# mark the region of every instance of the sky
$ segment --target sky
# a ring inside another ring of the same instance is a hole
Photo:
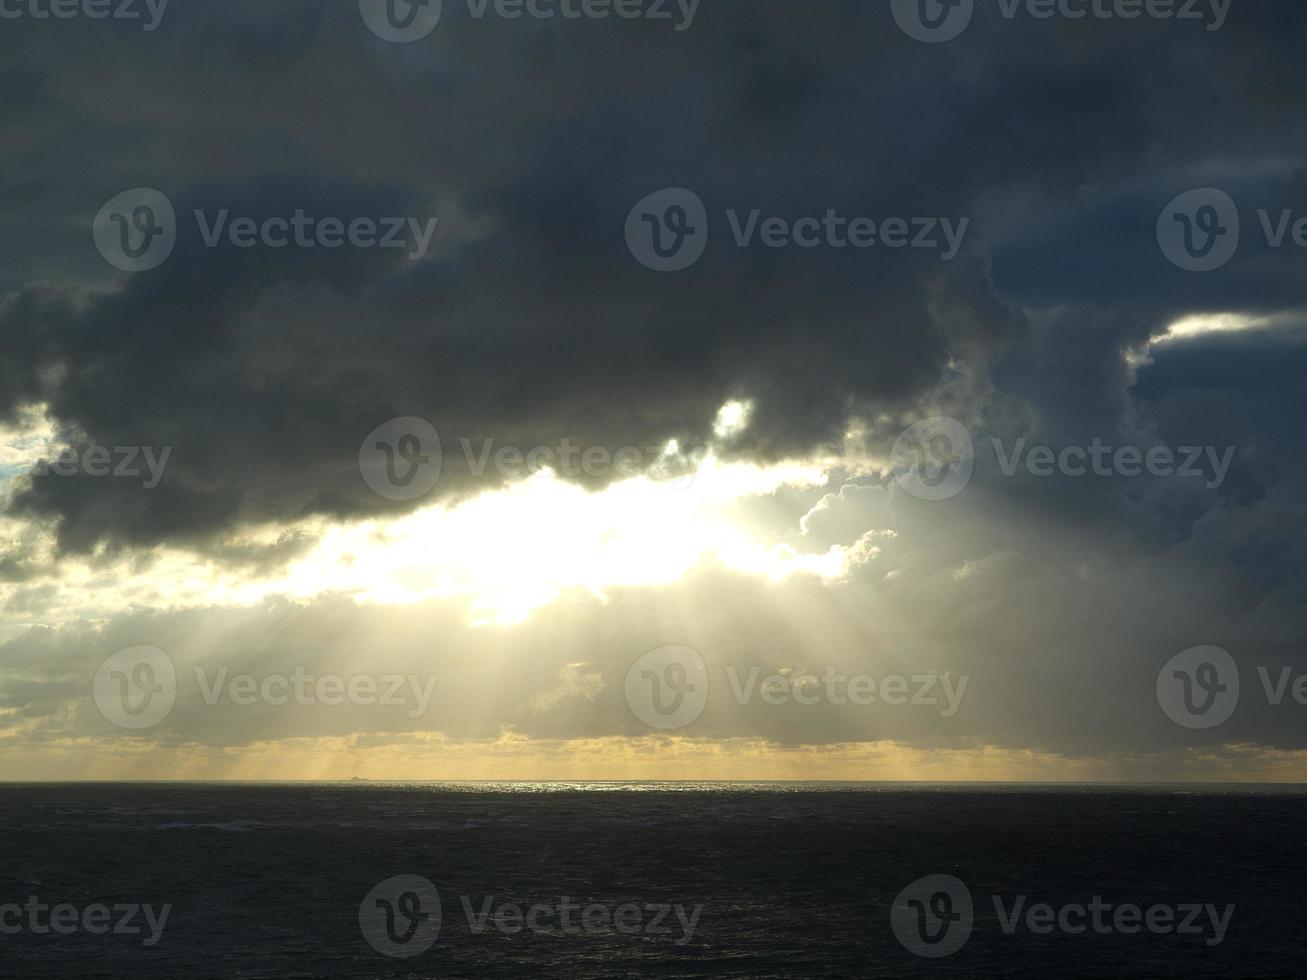
[[[1269,0],[1186,4],[1018,0],[490,2],[378,0],[78,3],[4,0],[0,14],[0,779],[761,779],[1291,781],[1307,780],[1307,458],[1307,164],[1307,7]]]

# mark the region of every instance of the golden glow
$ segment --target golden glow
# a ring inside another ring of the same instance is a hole
[[[714,560],[733,570],[779,580],[798,573],[836,579],[846,570],[846,555],[838,548],[816,556],[759,540],[738,521],[739,501],[772,493],[783,486],[822,486],[827,474],[816,468],[723,463],[711,454],[703,459],[691,479],[656,481],[643,476],[621,481],[593,494],[546,471],[450,508],[432,506],[398,519],[332,527],[309,555],[292,565],[275,589],[299,597],[346,591],[363,601],[383,604],[410,603],[436,597],[465,596],[471,601],[478,622],[515,623],[571,588],[603,597],[610,588],[672,584],[701,562]]]
[[[751,737],[713,740],[655,736],[635,738],[534,739],[507,732],[492,740],[456,740],[434,733],[282,739],[231,747],[184,745],[86,738],[0,747],[0,771],[13,780],[156,779],[161,772],[181,780],[347,780],[355,777],[384,781],[706,780],[811,781],[836,780],[1051,782],[1159,781],[1270,783],[1307,782],[1307,752],[1236,744],[1110,759],[975,744],[956,747],[917,748],[889,740],[812,745],[782,745]]]
[[[51,530],[11,519],[0,520],[0,534],[27,539],[27,550],[61,587],[42,614],[42,623],[96,618],[134,606],[161,609],[219,605],[248,606],[278,595],[306,601],[328,594],[347,595],[360,602],[393,605],[445,598],[465,599],[474,625],[518,623],[569,590],[583,591],[604,599],[613,588],[672,584],[703,562],[777,582],[798,574],[836,581],[867,554],[860,544],[809,554],[768,537],[741,519],[741,506],[786,488],[823,488],[835,463],[829,460],[763,465],[725,461],[711,451],[674,478],[629,477],[592,493],[546,470],[454,505],[436,503],[397,517],[347,523],[316,520],[246,529],[225,544],[257,551],[292,535],[311,543],[301,555],[282,568],[257,575],[176,549],[157,549],[148,560],[110,560],[104,553],[88,561],[56,556]],[[0,433],[11,473],[57,451],[48,414],[37,406],[23,420],[22,430]],[[740,433],[748,424],[752,408],[748,402],[727,402],[713,427],[721,440]],[[5,633],[35,625],[9,621]],[[17,588],[0,583],[0,602]]]

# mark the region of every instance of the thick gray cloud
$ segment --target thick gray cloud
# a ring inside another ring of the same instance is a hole
[[[703,437],[718,405],[735,394],[756,399],[756,422],[744,447],[765,456],[800,452],[838,438],[849,416],[911,403],[936,383],[950,358],[981,359],[1024,335],[1019,304],[1076,308],[1076,352],[1053,370],[1088,372],[1186,307],[1288,305],[1303,299],[1283,256],[1246,255],[1225,275],[1200,281],[1165,265],[1150,232],[1158,208],[1205,169],[1280,201],[1293,187],[1255,170],[1302,147],[1301,66],[1288,44],[1305,15],[1290,5],[1243,4],[1219,33],[1172,22],[1049,24],[981,15],[965,37],[937,48],[909,40],[875,4],[706,4],[689,31],[660,22],[478,21],[453,4],[432,37],[407,47],[381,43],[363,27],[352,4],[175,5],[151,34],[117,24],[13,22],[8,72],[17,90],[4,125],[7,271],[0,412],[39,399],[92,444],[174,445],[167,482],[152,491],[80,480],[38,480],[15,506],[60,520],[66,547],[198,537],[252,520],[359,514],[395,507],[366,489],[352,464],[363,436],[390,417],[419,414],[456,437],[553,446],[562,437],[610,447]],[[192,208],[263,217],[296,209],[344,218],[398,214],[441,219],[431,256],[415,263],[388,251],[202,248]],[[781,215],[948,216],[973,220],[962,255],[951,267],[924,251],[734,248],[722,213],[727,208]],[[157,271],[119,278],[90,250],[89,216],[116,191],[144,184],[169,193],[183,218],[177,253]],[[706,201],[715,227],[705,259],[680,276],[656,276],[632,261],[620,234],[629,207],[661,186],[690,186]],[[455,492],[478,483],[451,457],[442,489]]]

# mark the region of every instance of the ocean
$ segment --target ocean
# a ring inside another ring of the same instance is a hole
[[[0,977],[123,978],[748,977],[1300,977],[1307,910],[1307,789],[1296,787],[1163,787],[832,784],[400,784],[359,782],[344,784],[0,784]]]

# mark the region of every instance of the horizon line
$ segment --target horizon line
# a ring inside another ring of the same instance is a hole
[[[830,785],[863,786],[996,786],[1175,787],[1299,787],[1307,789],[1307,781],[1270,781],[1114,780],[904,780],[875,779],[857,780],[820,779],[739,779],[721,778],[667,779],[555,778],[445,779],[348,777],[336,779],[193,779],[171,778],[136,779],[0,779],[0,786],[91,785],[347,785],[357,783],[401,785],[594,785],[772,785],[817,786]]]

